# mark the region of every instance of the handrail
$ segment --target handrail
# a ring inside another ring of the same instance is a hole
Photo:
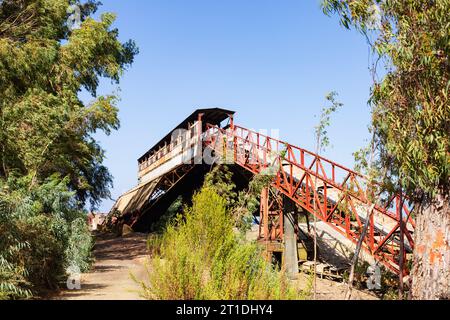
[[[213,135],[226,136],[234,155],[234,161],[239,165],[256,174],[271,165],[278,168],[272,186],[287,196],[304,209],[329,225],[355,243],[359,240],[364,218],[360,213],[373,204],[366,196],[368,181],[367,177],[357,172],[302,148],[297,147],[285,142],[240,126],[235,126],[231,129],[225,130],[207,123],[204,140],[205,145],[214,147],[217,152],[221,152]],[[396,245],[399,241],[394,238],[400,227],[400,218],[404,221],[405,238],[411,250],[415,247],[412,233],[415,226],[411,211],[405,202],[401,207],[399,195],[393,195],[386,205],[375,204],[370,220],[370,226],[363,245],[364,250],[392,271],[399,272],[399,268],[397,258],[399,254]],[[316,209],[311,203],[315,199],[320,202]],[[330,199],[333,192],[327,189],[336,190],[335,199]],[[338,181],[337,173],[344,175],[342,181]],[[315,179],[319,182],[321,186],[314,186]],[[340,209],[341,205],[346,205],[346,210]],[[352,212],[356,221],[352,222]],[[404,273],[409,273],[405,266]],[[396,210],[390,209],[393,204]],[[296,171],[299,176],[295,177]]]
[[[193,124],[193,125],[189,127],[186,131],[187,134],[186,137],[179,136],[177,140],[181,140],[177,142],[172,142],[159,149],[145,160],[139,163],[138,168],[139,166],[139,171],[142,171],[146,169],[163,157],[169,153],[173,151],[173,149],[174,149],[180,145],[182,145],[184,141],[187,141],[195,137],[195,133],[193,136],[190,131],[194,128],[197,128],[197,124]]]

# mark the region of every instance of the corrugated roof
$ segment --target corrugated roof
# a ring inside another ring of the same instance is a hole
[[[159,178],[150,182],[134,188],[129,191],[121,196],[116,202],[112,209],[112,211],[116,210],[120,211],[122,215],[135,212],[140,210],[146,203],[158,184],[160,180]]]
[[[149,155],[154,151],[158,150],[161,147],[171,142],[172,134],[176,129],[187,128],[188,123],[194,123],[198,118],[199,114],[203,114],[203,125],[205,126],[206,122],[215,125],[219,124],[229,116],[235,114],[235,111],[219,108],[208,108],[206,109],[197,109],[177,126],[171,130],[168,134],[157,143],[148,151],[142,156],[138,159],[138,163],[142,161]]]

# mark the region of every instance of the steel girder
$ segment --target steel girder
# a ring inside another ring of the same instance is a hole
[[[271,186],[289,198],[306,211],[325,222],[354,243],[358,242],[365,223],[365,219],[369,219],[369,229],[363,241],[363,249],[391,271],[400,274],[400,254],[406,262],[406,252],[414,249],[413,235],[415,227],[411,207],[402,195],[393,195],[384,203],[373,203],[368,196],[368,178],[354,171],[309,151],[242,127],[233,125],[228,131],[212,125],[207,125],[207,129],[203,134],[205,147],[211,148],[217,153],[232,159],[237,164],[255,174],[272,172],[274,176]],[[262,237],[269,238],[282,235],[282,228],[274,222],[270,222],[277,216],[278,209],[272,210],[267,192],[263,190],[261,207]],[[401,252],[400,231],[401,225],[405,237],[403,253]],[[409,274],[408,264],[404,262],[403,275]],[[283,219],[278,218],[281,224]]]

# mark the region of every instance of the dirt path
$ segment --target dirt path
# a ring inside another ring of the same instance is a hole
[[[138,293],[139,287],[130,277],[130,272],[140,280],[146,280],[146,273],[144,265],[148,258],[146,244],[147,235],[141,234],[133,234],[123,237],[117,237],[110,235],[102,235],[97,237],[94,251],[95,261],[92,271],[81,276],[81,290],[72,291],[68,290],[62,291],[58,296],[52,299],[61,300],[142,300]],[[318,298],[322,300],[340,300],[344,299],[346,290],[346,285],[324,279],[318,279]],[[372,300],[377,300],[377,297],[372,294],[356,290],[353,299]],[[302,289],[308,282],[307,278],[304,274],[300,274],[296,284]]]
[[[81,278],[81,290],[70,291],[68,290],[62,292],[56,299],[59,300],[141,300],[138,291],[138,285],[130,278],[130,271],[139,279],[144,280],[146,272],[145,273],[144,263],[148,256],[146,256],[147,252],[146,243],[147,235],[139,234],[134,234],[123,237],[116,237],[109,235],[102,235],[97,237],[96,244],[94,250],[95,261],[93,269],[90,273],[83,274]]]

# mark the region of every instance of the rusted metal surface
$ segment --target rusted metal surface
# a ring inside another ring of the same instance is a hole
[[[208,108],[206,109],[198,109],[196,110],[179,124],[142,156],[138,160],[139,165],[145,162],[157,152],[173,142],[173,132],[179,129],[185,130],[192,127],[192,124],[199,121],[199,119],[202,119],[202,125],[199,131],[204,131],[206,123],[217,125],[224,120],[231,116],[236,112],[220,108]]]
[[[372,215],[367,210],[373,205],[367,195],[368,180],[365,176],[314,153],[260,133],[235,125],[234,112],[216,108],[198,110],[176,128],[186,130],[174,140],[170,133],[139,159],[139,177],[141,185],[161,178],[154,192],[146,200],[147,207],[182,181],[183,172],[199,164],[194,160],[202,157],[204,149],[212,151],[253,174],[272,173],[274,177],[270,188],[263,190],[261,197],[260,222],[260,238],[271,245],[282,244],[284,236],[283,220],[284,216],[283,197],[291,200],[300,208],[324,222],[353,243],[357,243],[366,220],[369,219],[369,229],[363,243],[363,250],[392,271],[400,273],[400,256],[404,259],[402,274],[409,274],[407,259],[414,246],[413,236],[415,225],[410,207],[397,196],[392,196],[385,204],[377,203],[374,207]],[[229,117],[229,125],[222,129],[217,124]],[[121,197],[126,202],[130,194]],[[400,235],[400,225],[404,226]]]
[[[259,133],[234,125],[232,129],[225,130],[213,125],[208,125],[204,137],[204,146],[212,148],[219,154],[223,153],[224,147],[222,141],[226,141],[224,146],[228,154],[232,152],[235,163],[257,175],[270,167],[276,175],[271,186],[277,191],[288,197],[308,212],[331,226],[353,242],[357,243],[367,216],[367,208],[371,206],[371,201],[366,197],[368,180],[365,176],[309,151]],[[400,196],[392,196],[386,204],[377,204],[374,209],[374,213],[370,219],[369,231],[364,240],[363,249],[372,255],[375,259],[394,272],[399,273],[399,257],[401,253],[405,258],[405,252],[400,253],[399,233],[400,219],[403,219],[405,242],[405,250],[413,250],[414,246],[413,235],[415,224],[411,216],[412,212],[405,202],[400,206]],[[263,225],[261,236],[266,239],[272,237],[275,233],[267,229],[270,223],[270,205],[270,201],[264,193],[261,214]],[[406,262],[402,274],[409,274]]]
[[[123,215],[138,211],[144,206],[147,199],[151,197],[157,186],[159,182],[159,178],[148,183],[139,186],[134,188],[123,195],[118,199],[112,209],[112,211],[119,211]]]
[[[145,154],[138,159],[138,186],[129,191],[120,197],[112,208],[111,212],[119,211],[121,214],[121,221],[129,225],[134,226],[140,221],[142,216],[150,211],[160,199],[190,172],[194,165],[201,162],[202,154],[202,133],[205,126],[204,119],[215,124],[219,124],[224,120],[233,115],[234,111],[217,108],[210,108],[208,109],[199,109],[195,111],[183,121]]]
[[[263,188],[261,195],[260,218],[260,238],[266,241],[277,241],[282,242],[284,237],[283,200],[281,194],[277,194],[273,189],[269,188]]]

